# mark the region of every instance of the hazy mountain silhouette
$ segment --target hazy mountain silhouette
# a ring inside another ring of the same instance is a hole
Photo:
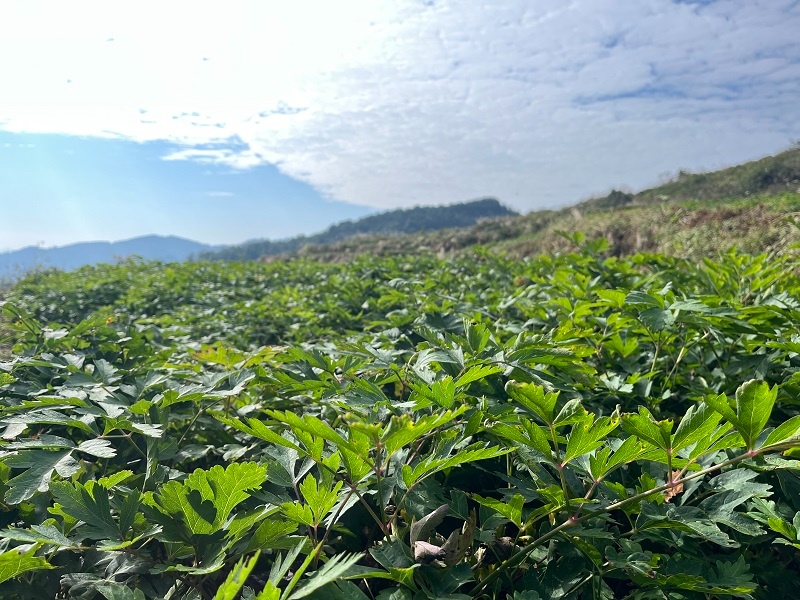
[[[57,247],[45,248],[32,246],[13,251],[0,253],[0,277],[11,277],[23,274],[35,268],[47,268],[54,267],[67,270],[78,268],[85,265],[106,262],[112,262],[134,256],[150,260],[158,260],[166,262],[183,261],[202,252],[218,250],[221,246],[213,246],[174,236],[149,235],[116,242],[86,242]]]

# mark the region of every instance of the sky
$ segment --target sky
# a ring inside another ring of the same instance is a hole
[[[800,0],[410,0],[185,1],[3,0],[0,4],[0,251],[34,244],[50,246],[89,240],[118,240],[152,233],[173,234],[215,244],[316,232],[335,222],[393,208],[452,203],[491,195],[519,212],[563,206],[615,189],[638,190],[655,184],[679,170],[710,170],[779,152],[800,137]]]

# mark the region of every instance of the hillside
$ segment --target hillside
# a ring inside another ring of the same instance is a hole
[[[395,210],[373,215],[354,221],[346,221],[332,226],[318,234],[275,241],[261,240],[229,247],[219,251],[202,253],[199,258],[214,260],[256,260],[263,256],[289,254],[299,251],[307,245],[331,244],[357,236],[411,234],[426,231],[434,231],[446,228],[475,226],[480,220],[511,216],[517,214],[500,204],[496,199],[485,198],[469,202],[443,206],[421,207]]]
[[[90,264],[105,262],[114,262],[121,258],[135,256],[145,259],[167,262],[183,261],[201,252],[217,249],[217,247],[174,236],[149,235],[116,242],[94,242],[78,243],[59,247],[45,248],[31,246],[19,250],[0,253],[0,278],[6,278],[18,275],[36,268],[47,268],[52,267],[69,270]]]
[[[618,191],[559,210],[536,211],[523,216],[502,218],[464,228],[402,236],[371,236],[352,238],[329,244],[306,246],[294,254],[327,262],[341,262],[366,253],[386,256],[425,252],[440,255],[458,253],[477,245],[515,257],[572,250],[576,245],[568,239],[575,231],[582,231],[589,240],[604,236],[610,243],[609,253],[616,255],[625,255],[640,251],[659,252],[689,258],[713,256],[734,246],[745,252],[781,251],[800,241],[800,229],[793,223],[800,222],[800,148],[793,148],[777,155],[710,173],[689,174],[682,171],[669,183],[633,194]],[[267,262],[275,258],[263,257]]]

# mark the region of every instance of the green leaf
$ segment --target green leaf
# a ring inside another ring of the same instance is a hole
[[[217,513],[216,525],[221,526],[228,518],[235,507],[250,496],[248,490],[259,488],[266,478],[266,468],[253,462],[228,464],[227,468],[217,465],[208,470],[196,469],[187,479],[184,484],[187,488],[199,490],[204,500],[212,500]]]
[[[292,449],[304,454],[303,449],[280,435],[268,427],[264,422],[253,418],[247,419],[243,422],[239,420],[230,418],[220,414],[214,413],[214,417],[221,422],[247,434],[276,445]]]
[[[81,533],[87,537],[98,540],[122,541],[124,537],[112,516],[108,493],[106,488],[94,481],[90,481],[85,484],[64,481],[52,483],[50,487],[55,500],[60,505],[62,511],[75,519],[84,523],[81,527]]]
[[[449,410],[435,414],[419,418],[416,422],[412,421],[411,417],[405,414],[399,417],[392,417],[381,437],[381,441],[386,449],[387,454],[391,456],[401,448],[419,439],[429,432],[450,422],[469,410],[469,406],[463,406],[453,411]]]
[[[723,416],[706,405],[692,405],[687,411],[679,423],[671,443],[673,452],[677,452],[703,439],[710,437]]]
[[[658,308],[653,307],[645,310],[639,314],[639,318],[648,329],[654,332],[659,332],[668,328],[674,324],[675,318],[672,312]]]
[[[750,380],[736,390],[736,404],[737,420],[734,424],[744,440],[748,450],[754,449],[757,438],[766,425],[771,414],[778,392],[777,385],[770,390],[769,386],[765,381],[755,380]]]
[[[171,481],[163,485],[152,498],[152,504],[166,519],[158,518],[166,532],[184,523],[189,534],[211,534],[221,529],[236,506],[249,497],[248,491],[260,487],[266,478],[266,468],[253,462],[229,464],[227,468],[217,465],[208,470],[197,469],[182,483]]]
[[[267,414],[278,421],[286,424],[294,430],[304,431],[311,434],[319,437],[332,443],[340,448],[344,448],[357,453],[358,449],[354,446],[339,433],[332,428],[329,424],[312,415],[306,414],[301,417],[289,411],[266,410]]]
[[[30,529],[26,529],[10,528],[0,533],[0,537],[11,540],[29,543],[53,545],[62,548],[77,546],[77,542],[69,539],[59,530],[53,524],[44,524],[40,525],[31,525]]]
[[[33,548],[25,552],[19,552],[13,549],[0,554],[0,583],[16,577],[26,572],[37,570],[50,569],[55,568],[44,558],[35,556],[36,549]]]
[[[667,420],[656,422],[650,412],[645,407],[640,407],[638,414],[625,414],[621,415],[621,426],[623,430],[663,450],[668,450],[672,447],[671,434],[673,424],[671,420]]]
[[[473,444],[449,458],[440,458],[426,457],[413,467],[405,465],[402,471],[403,480],[406,486],[410,488],[421,480],[435,473],[461,464],[498,457],[509,453],[514,449],[504,449],[497,447],[483,448],[478,444]]]
[[[116,456],[116,451],[108,440],[104,439],[94,439],[82,442],[77,448],[78,451],[101,458],[111,458]]]
[[[729,422],[735,426],[737,422],[737,417],[735,412],[733,403],[729,400],[724,393],[719,395],[708,395],[702,400],[714,410],[719,413]]]
[[[8,504],[18,504],[30,498],[37,492],[46,492],[49,488],[51,478],[54,472],[65,478],[71,477],[78,471],[79,465],[72,456],[73,450],[50,451],[46,450],[29,450],[5,458],[5,465],[14,468],[28,468],[24,472],[7,481],[8,489],[4,498]]]
[[[339,554],[332,557],[320,568],[316,571],[294,592],[287,597],[287,600],[295,600],[309,596],[317,590],[345,576],[350,568],[357,564],[361,558],[361,554]]]
[[[498,365],[477,365],[471,367],[455,381],[455,385],[459,388],[467,386],[472,383],[486,378],[494,374],[502,372],[504,368]]]
[[[498,423],[492,425],[491,431],[502,438],[513,443],[528,446],[543,454],[547,459],[552,460],[552,451],[549,440],[543,429],[538,425],[529,421],[524,421],[516,427],[508,424]]]
[[[473,493],[472,498],[480,504],[496,511],[518,527],[522,528],[522,509],[526,499],[520,494],[514,494],[507,504],[494,498],[486,498]]]
[[[99,478],[97,482],[108,490],[134,476],[133,471],[129,470],[122,470],[108,476]]]
[[[314,515],[314,521],[313,525],[317,525],[322,522],[325,517],[336,504],[339,498],[339,493],[343,485],[343,481],[339,481],[332,487],[322,480],[320,487],[312,474],[308,474],[299,486],[300,491],[304,499],[311,509]]]
[[[139,589],[132,589],[126,585],[121,583],[106,583],[95,585],[95,589],[107,600],[146,600],[146,598],[143,591]]]
[[[96,377],[105,385],[112,385],[118,382],[123,377],[117,374],[119,370],[107,361],[103,359],[99,359],[94,362],[95,369],[94,372]]]
[[[251,552],[255,550],[262,550],[282,549],[287,547],[287,540],[298,528],[296,523],[283,520],[271,519],[266,519],[261,522],[249,541],[245,552]],[[293,546],[296,541],[290,541],[288,545]]]
[[[639,305],[643,304],[649,306],[657,308],[664,308],[664,300],[638,290],[636,291],[632,291],[625,297],[625,304],[634,305]]]
[[[246,563],[244,556],[238,561],[227,577],[224,583],[219,587],[215,596],[215,600],[236,600],[239,593],[256,564],[260,556],[260,552],[256,552]]]
[[[796,415],[774,429],[767,437],[763,445],[765,447],[790,441],[796,441],[800,440],[800,415]]]
[[[562,461],[563,465],[576,458],[599,448],[603,443],[606,436],[619,425],[619,416],[603,417],[594,422],[594,415],[589,413],[581,422],[573,424]]]
[[[585,416],[587,412],[578,399],[573,399],[564,404],[557,414],[553,423],[556,428],[558,428],[580,422]]]
[[[542,386],[531,383],[519,383],[515,381],[509,381],[506,385],[506,390],[510,397],[522,406],[532,414],[536,415],[549,425],[554,423],[555,418],[555,408],[558,397],[558,393],[548,392],[547,394]]]
[[[615,308],[620,308],[624,305],[626,298],[625,292],[619,290],[599,289],[595,291],[599,297],[611,306]]]
[[[592,476],[596,480],[603,478],[616,468],[632,461],[639,457],[648,451],[651,447],[644,444],[634,435],[625,439],[622,443],[617,445],[615,451],[611,455],[611,447],[607,447],[589,458],[590,470]]]

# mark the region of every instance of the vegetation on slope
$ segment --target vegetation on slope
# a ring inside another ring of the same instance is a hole
[[[308,262],[159,264],[137,262],[31,275],[7,293],[2,311],[14,348],[0,367],[0,500],[0,596],[6,599],[205,598],[412,600],[431,598],[697,600],[726,597],[764,599],[800,597],[800,558],[800,375],[798,263],[791,257],[729,255],[700,264],[660,255],[609,256],[600,241],[583,244],[582,252],[518,261],[478,252],[461,258],[364,258],[345,265]]]
[[[751,196],[769,196],[800,191],[800,144],[796,144],[791,148],[778,154],[713,172],[707,173],[692,173],[681,170],[672,182],[635,194],[632,200],[636,203],[696,200],[722,200],[732,198],[745,198]]]
[[[483,220],[509,216],[516,214],[493,199],[487,198],[454,205],[410,208],[390,211],[370,216],[354,221],[345,221],[332,226],[320,234],[275,241],[256,241],[234,246],[215,252],[206,252],[199,255],[201,259],[222,260],[255,260],[263,256],[294,253],[308,245],[330,244],[349,238],[368,235],[388,235],[411,234],[424,231],[434,231],[446,228],[471,226]]]
[[[345,262],[362,255],[391,256],[424,253],[440,256],[469,253],[475,245],[516,258],[546,253],[564,253],[574,249],[573,234],[580,231],[588,240],[607,239],[610,243],[610,253],[619,257],[639,252],[663,253],[694,260],[706,257],[715,257],[735,247],[746,253],[785,252],[800,241],[800,230],[797,226],[800,214],[800,193],[786,193],[780,196],[759,197],[728,201],[680,202],[583,212],[575,208],[558,211],[539,211],[520,217],[495,220],[469,228],[444,230],[433,234],[419,234],[411,236],[374,236],[348,239],[334,244],[306,246],[294,255],[326,262]],[[268,261],[285,257],[264,257]]]
[[[592,199],[561,210],[536,211],[523,216],[500,218],[470,226],[429,233],[397,236],[376,234],[345,238],[333,243],[309,244],[277,257],[302,256],[326,262],[342,262],[363,254],[390,256],[420,252],[438,255],[457,254],[478,245],[516,257],[572,250],[571,235],[580,230],[590,239],[605,238],[610,241],[612,254],[625,255],[642,251],[667,253],[686,258],[713,257],[735,246],[746,252],[782,251],[800,241],[797,228],[793,225],[800,210],[800,148],[795,147],[778,155],[711,173],[689,174],[682,171],[669,183],[635,194],[613,191],[605,197]],[[275,255],[261,260],[275,260]]]

